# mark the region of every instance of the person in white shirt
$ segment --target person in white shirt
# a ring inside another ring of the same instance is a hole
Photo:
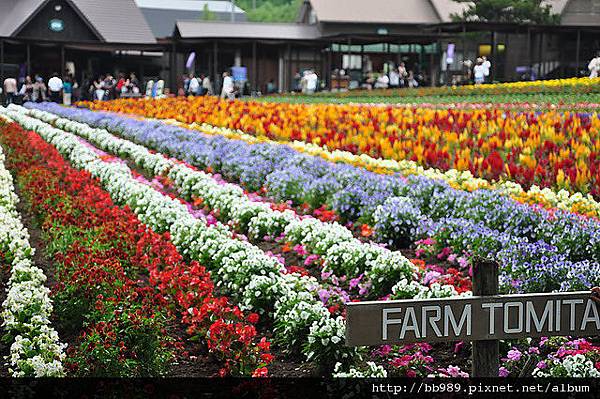
[[[198,95],[200,84],[199,80],[195,77],[193,73],[189,74],[190,80],[188,88],[188,95],[190,95],[194,96]]]
[[[484,70],[483,69],[484,75],[484,79],[487,79],[490,73],[491,67],[491,63],[484,55],[482,58],[483,62],[482,63]]]
[[[598,57],[593,58],[588,65],[588,68],[590,72],[589,78],[595,78],[599,77],[600,73],[600,56],[596,56]]]
[[[17,93],[17,82],[15,78],[9,77],[5,79],[3,83],[4,87],[4,93],[6,97],[5,101],[7,105],[13,103],[15,97]]]
[[[317,88],[318,78],[317,74],[313,71],[309,71],[307,75],[306,76],[306,90],[307,94],[313,94],[316,90]]]
[[[396,69],[397,68],[392,68],[390,72],[389,73],[389,79],[390,87],[393,88],[398,88],[400,84],[400,75]]]
[[[227,71],[223,73],[223,85],[221,93],[221,98],[224,98],[233,99],[235,94],[234,93],[234,83],[232,78],[228,72]]]
[[[48,88],[50,96],[50,101],[57,103],[61,103],[63,86],[63,81],[59,78],[57,73],[54,73],[48,82]]]
[[[476,85],[483,84],[485,80],[485,68],[483,64],[483,62],[484,62],[482,58],[478,58],[475,66],[473,69],[474,78],[475,82]]]
[[[398,67],[398,71],[400,78],[400,84],[402,87],[406,86],[406,80],[408,76],[408,72],[407,70],[404,62],[400,62],[399,66]]]
[[[385,74],[383,74],[378,77],[374,87],[377,89],[377,88],[382,89],[387,89],[390,81],[388,76]]]
[[[213,95],[214,93],[212,84],[210,78],[207,76],[206,75],[202,81],[202,86],[204,90],[204,94],[207,95]]]

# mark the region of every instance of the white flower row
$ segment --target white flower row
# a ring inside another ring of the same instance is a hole
[[[600,204],[589,194],[571,193],[563,189],[556,191],[549,188],[541,188],[533,184],[529,190],[523,189],[520,184],[510,181],[491,182],[485,179],[474,177],[470,171],[461,171],[454,169],[444,171],[434,168],[426,168],[411,160],[402,160],[398,161],[390,159],[374,158],[366,154],[357,155],[347,151],[335,150],[331,151],[316,144],[297,141],[283,143],[273,141],[263,137],[258,138],[238,130],[217,127],[206,124],[199,125],[195,123],[188,125],[181,122],[170,120],[163,120],[163,122],[193,128],[207,134],[220,135],[231,138],[240,139],[249,143],[259,143],[269,142],[287,145],[300,152],[315,156],[319,156],[332,162],[341,162],[378,171],[383,170],[400,173],[405,176],[412,175],[419,175],[447,182],[453,187],[469,191],[484,188],[496,190],[503,195],[519,199],[525,197],[536,203],[540,197],[546,205],[567,211],[572,211],[585,209],[600,214]]]
[[[12,377],[58,377],[64,375],[63,365],[65,344],[61,344],[57,332],[52,328],[50,319],[53,309],[52,302],[49,296],[50,290],[45,286],[46,278],[44,271],[33,265],[31,259],[34,251],[29,242],[29,233],[22,223],[16,208],[18,199],[15,193],[12,177],[4,165],[5,158],[0,148],[0,251],[4,257],[3,262],[10,265],[10,277],[7,284],[7,296],[2,305],[1,315],[5,332],[13,339],[8,358]]]
[[[14,109],[73,133],[86,139],[106,151],[121,157],[126,156],[139,167],[158,175],[168,176],[183,196],[203,198],[204,204],[211,209],[219,212],[220,217],[229,220],[245,233],[254,238],[261,238],[266,235],[276,236],[284,232],[287,239],[296,244],[302,244],[312,252],[323,256],[326,268],[336,273],[342,273],[352,277],[364,272],[369,280],[373,280],[376,287],[384,281],[401,277],[413,279],[417,268],[399,252],[392,252],[387,249],[360,241],[345,227],[337,223],[327,223],[311,217],[303,219],[290,210],[280,211],[271,209],[269,204],[250,200],[239,186],[231,184],[221,184],[214,180],[211,175],[176,162],[160,154],[152,153],[142,146],[115,136],[104,129],[93,128],[86,124],[59,117],[49,112],[21,107],[13,107]]]
[[[87,170],[100,181],[115,202],[129,205],[142,221],[157,231],[169,231],[173,242],[182,254],[210,266],[217,276],[218,284],[226,288],[228,292],[241,298],[248,307],[261,306],[260,310],[272,312],[274,320],[276,337],[284,344],[302,344],[307,341],[311,326],[322,319],[332,317],[315,295],[318,285],[315,279],[294,274],[290,275],[282,274],[284,266],[278,261],[250,243],[232,238],[231,232],[223,225],[210,226],[192,216],[183,205],[135,179],[126,165],[106,162],[73,135],[19,112],[18,108],[12,107],[8,110],[0,108],[0,113],[4,113],[27,129],[36,131],[42,138],[55,146],[75,167]],[[340,352],[340,359],[348,355],[349,349],[336,339],[330,339],[327,350],[334,354]],[[345,328],[344,321],[339,319],[332,320],[338,327],[330,333],[335,334]],[[267,284],[261,286],[254,283],[267,280]]]

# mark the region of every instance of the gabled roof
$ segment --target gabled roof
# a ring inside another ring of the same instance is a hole
[[[151,29],[155,37],[160,38],[171,37],[177,20],[203,20],[205,6],[213,14],[216,20],[229,21],[231,18],[232,5],[231,1],[199,0],[136,0],[135,1]],[[246,12],[240,8],[236,6],[233,8],[235,21],[246,21]]]
[[[191,38],[232,38],[255,39],[296,40],[313,40],[320,37],[320,32],[316,26],[296,23],[264,23],[242,22],[197,21],[177,21],[176,30],[182,39]]]
[[[37,10],[41,8],[41,6],[47,2],[43,0],[0,0],[0,36],[9,37],[16,33],[16,31],[30,19]]]
[[[309,0],[317,17],[320,22],[349,23],[378,23],[401,24],[422,24],[437,23],[441,22],[436,10],[429,0],[314,0]]]
[[[98,33],[105,42],[141,44],[154,44],[156,40],[140,11],[133,0],[64,0],[77,10],[94,31]],[[49,0],[0,0],[0,36],[9,37],[15,36],[24,25],[41,9],[48,4]]]
[[[469,3],[458,3],[453,0],[306,0],[299,14],[300,19],[307,10],[305,4],[309,3],[316,15],[318,20],[322,22],[346,23],[430,24],[452,22],[452,14],[460,14],[468,7]],[[544,0],[543,4],[550,5],[553,13],[564,15],[569,12],[569,5],[578,1],[576,0]]]
[[[204,11],[203,10],[205,6],[212,12],[216,12],[231,13],[232,4],[230,1],[218,0],[135,0],[135,2],[139,8],[159,9],[166,10]],[[245,13],[245,11],[237,6],[234,5],[234,13]]]

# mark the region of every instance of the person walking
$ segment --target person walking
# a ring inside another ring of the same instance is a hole
[[[28,75],[27,75],[23,84],[20,89],[19,94],[22,96],[23,102],[33,101],[32,99],[33,93],[33,89],[34,85],[32,80],[30,76]]]
[[[63,88],[63,81],[59,78],[57,73],[54,73],[48,82],[48,86],[50,101],[57,103],[61,103],[62,98],[61,97],[62,92]]]
[[[135,73],[131,72],[128,81],[128,88],[129,92],[136,94],[139,94],[140,90],[139,88],[140,86],[140,82]]]
[[[214,91],[212,83],[209,76],[205,76],[203,80],[202,81],[202,86],[205,92],[205,95],[210,95],[210,96],[214,95]]]
[[[482,62],[484,77],[484,81],[487,80],[488,80],[490,74],[491,66],[491,62],[486,58],[488,57],[484,56],[482,58],[483,61]]]
[[[400,75],[396,67],[392,68],[389,73],[389,84],[390,88],[399,88],[400,84]]]
[[[13,103],[17,94],[17,82],[15,78],[9,77],[4,80],[3,85],[5,96],[5,104],[7,105]]]
[[[200,83],[193,73],[190,73],[189,78],[190,79],[188,89],[188,95],[195,96],[199,94]]]
[[[32,99],[30,99],[34,102],[41,102],[46,101],[47,97],[46,96],[47,88],[42,77],[38,75],[36,75],[35,82],[33,85]]]
[[[318,83],[318,76],[314,71],[310,70],[306,76],[306,93],[309,94],[313,94],[316,92]]]
[[[589,78],[595,78],[599,77],[600,73],[600,52],[596,57],[592,59],[588,65],[588,68],[590,72]]]
[[[72,99],[73,87],[73,83],[69,75],[64,79],[63,86],[63,104],[69,106],[71,105]]]
[[[404,62],[400,62],[399,66],[398,67],[398,72],[400,81],[399,82],[400,86],[403,87],[407,86],[407,84],[406,80],[408,76],[408,72],[407,70]]]
[[[73,103],[79,101],[81,98],[81,87],[76,79],[73,74],[68,75],[72,84],[72,100],[71,100]]]
[[[221,98],[227,98],[231,100],[234,98],[234,83],[232,78],[229,73],[230,72],[225,71],[223,74],[223,85],[221,93]]]
[[[92,92],[94,97],[94,100],[103,101],[105,97],[104,83],[105,79],[104,76],[100,76],[98,79],[94,80],[94,81],[90,87],[90,92]]]
[[[115,87],[116,89],[115,95],[118,99],[123,93],[127,93],[127,87],[128,81],[125,77],[124,73],[120,72],[118,75],[118,79]]]
[[[485,68],[483,64],[483,59],[481,58],[477,58],[476,63],[476,64],[473,69],[474,80],[476,85],[479,85],[484,83],[485,79]]]

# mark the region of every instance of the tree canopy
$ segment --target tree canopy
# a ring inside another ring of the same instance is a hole
[[[264,22],[293,22],[296,18],[303,0],[236,0],[236,4],[241,8],[245,10],[249,21]]]
[[[459,3],[467,3],[467,9],[461,14],[454,14],[453,19],[461,21],[473,21],[496,22],[511,23],[534,24],[555,24],[559,22],[561,16],[552,13],[551,6],[547,4],[545,0],[479,0],[475,1],[469,0],[453,0]]]

